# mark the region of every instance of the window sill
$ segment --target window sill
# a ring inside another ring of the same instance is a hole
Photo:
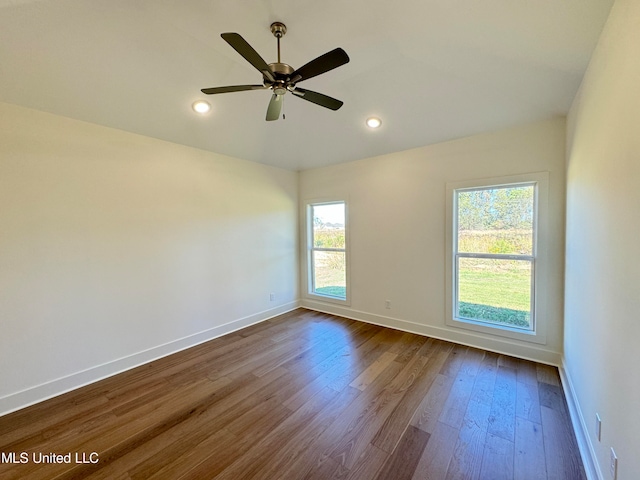
[[[449,318],[446,323],[449,326],[469,330],[494,336],[500,336],[531,343],[542,344],[546,344],[546,337],[538,332],[534,331],[500,325],[465,319]]]
[[[305,294],[305,298],[316,301],[329,303],[341,305],[346,306],[350,306],[350,302],[348,298],[346,299],[340,299],[342,298],[331,296],[308,292],[310,293]]]

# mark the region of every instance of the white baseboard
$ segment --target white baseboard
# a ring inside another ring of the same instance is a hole
[[[0,416],[4,415],[106,378],[205,342],[293,310],[299,307],[300,301],[294,301],[286,304],[223,324],[140,352],[80,371],[64,377],[52,380],[0,398]]]
[[[497,338],[489,338],[470,332],[461,330],[459,331],[448,328],[442,328],[430,325],[418,324],[410,321],[364,312],[341,306],[329,304],[308,299],[302,299],[300,306],[309,309],[331,314],[395,329],[427,336],[455,343],[482,349],[550,365],[559,366],[561,362],[561,353],[549,350],[537,345],[527,345]]]
[[[587,476],[588,480],[604,480],[605,478],[600,468],[587,425],[574,389],[571,378],[567,370],[563,359],[561,366],[559,368],[563,389],[565,394],[574,431]]]

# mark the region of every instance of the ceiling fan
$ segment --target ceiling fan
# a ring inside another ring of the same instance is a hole
[[[332,110],[338,110],[344,102],[323,94],[297,87],[297,83],[327,72],[349,62],[349,57],[342,48],[337,48],[318,57],[299,68],[295,69],[280,61],[280,40],[285,34],[287,30],[285,25],[280,22],[274,22],[270,27],[271,31],[277,40],[278,62],[267,64],[264,60],[249,44],[244,38],[237,33],[222,33],[221,37],[263,75],[263,85],[242,85],[207,88],[200,90],[206,94],[216,94],[252,90],[270,89],[273,93],[267,110],[266,121],[276,120],[280,117],[285,93],[290,92],[295,96]]]

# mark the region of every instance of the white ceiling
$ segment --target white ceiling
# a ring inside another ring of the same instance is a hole
[[[614,0],[346,0],[0,0],[0,100],[236,157],[295,170],[300,170],[398,151],[566,114]],[[299,85],[345,101],[336,113],[287,94],[285,105],[286,121],[265,122],[270,91],[252,91],[205,96],[199,90],[206,87],[261,83],[261,75],[220,37],[221,32],[239,32],[269,63],[276,61],[276,41],[268,28],[273,21],[283,21],[289,29],[282,41],[282,60],[295,68],[336,47],[343,47],[352,59],[348,64]],[[197,116],[190,105],[200,97],[211,101],[214,110],[206,116]],[[373,132],[363,122],[372,114],[383,119],[383,127]]]

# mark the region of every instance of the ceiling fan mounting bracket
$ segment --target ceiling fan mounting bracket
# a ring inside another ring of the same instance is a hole
[[[276,38],[280,38],[284,36],[286,34],[287,30],[287,29],[286,25],[280,22],[275,22],[271,24],[270,29],[272,33]]]

